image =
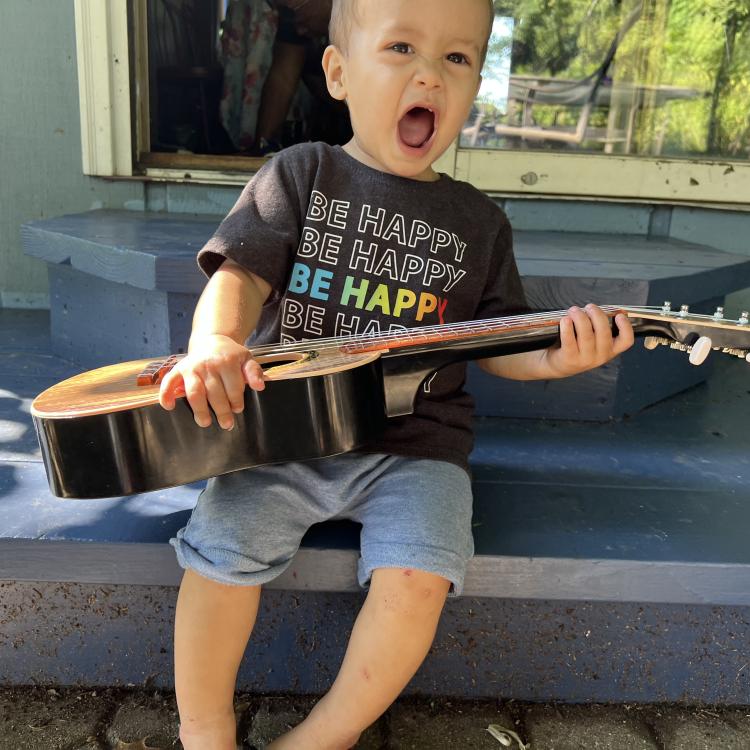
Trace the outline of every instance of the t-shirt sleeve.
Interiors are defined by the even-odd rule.
[[[291,262],[299,243],[303,219],[299,187],[292,164],[282,153],[269,160],[250,181],[243,190],[235,205],[197,256],[198,263],[202,271],[210,278],[226,259],[230,259],[265,280],[272,288],[271,300],[283,293],[290,271]]]
[[[480,320],[525,313],[530,311],[521,282],[513,250],[512,228],[507,218],[503,215],[498,233],[492,250],[494,262],[483,294],[475,313],[475,319]]]

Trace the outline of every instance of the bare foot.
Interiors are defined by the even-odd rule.
[[[314,733],[308,731],[304,721],[302,723],[266,746],[265,750],[350,750],[354,748],[359,737],[347,739],[343,741],[334,739],[326,739],[310,736]]]

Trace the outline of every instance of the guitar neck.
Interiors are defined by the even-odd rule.
[[[539,313],[453,325],[411,330],[397,335],[342,344],[342,348],[353,353],[380,352],[384,376],[387,414],[392,417],[412,413],[417,391],[426,377],[448,365],[464,361],[541,349],[551,346],[559,340],[559,323],[566,310],[553,313]],[[621,308],[613,308],[605,311],[611,319]]]
[[[499,354],[504,348],[518,350],[523,341],[527,342],[526,350],[540,348],[557,339],[560,321],[568,311],[555,311],[445,325],[417,328],[395,334],[342,341],[341,350],[351,353],[381,352],[384,357],[404,356],[441,350],[451,350],[469,353],[475,350],[491,350]],[[612,319],[624,309],[618,307],[601,308]]]
[[[568,314],[568,309],[459,323],[413,328],[395,333],[316,339],[289,344],[252,347],[253,356],[269,356],[302,355],[314,357],[319,353],[333,350],[344,355],[369,354],[381,355],[386,371],[408,371],[423,373],[440,368],[452,362],[514,353],[544,348],[559,341],[559,321]],[[600,306],[612,322],[617,313],[628,315],[637,336],[646,336],[649,348],[662,344],[669,344],[689,351],[696,340],[701,339],[703,348],[720,349],[729,354],[745,356],[750,348],[750,322],[746,311],[736,321],[723,318],[723,308],[718,308],[713,316],[689,313],[686,305],[674,312],[668,302],[662,307]]]
[[[415,393],[422,380],[431,373],[455,362],[505,355],[546,348],[559,342],[559,322],[568,313],[564,310],[474,322],[463,324],[416,329],[390,336],[342,342],[340,347],[349,352],[380,352],[386,381],[386,394],[389,417],[411,412]],[[713,316],[689,314],[686,307],[674,312],[666,306],[662,308],[640,308],[605,306],[601,308],[612,321],[621,312],[629,317],[637,336],[646,336],[647,348],[669,345],[691,353],[694,343],[701,341],[699,352],[690,357],[693,364],[700,364],[712,348],[745,358],[750,347],[750,326],[746,312],[736,321],[725,320],[721,308]]]

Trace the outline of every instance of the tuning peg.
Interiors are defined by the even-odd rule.
[[[662,313],[670,313],[672,305],[671,301],[665,301],[663,304],[662,309]]]
[[[722,348],[722,352],[740,358],[747,359],[748,351],[747,349],[743,349],[724,347],[726,348]]]
[[[680,314],[679,312],[680,317],[687,317],[689,313],[689,306],[687,305],[682,305],[680,309]]]
[[[724,311],[725,313],[724,307],[720,306],[718,307],[717,307],[715,312],[713,316],[713,319],[717,321],[722,320],[724,317]]]
[[[738,323],[740,325],[746,325],[750,322],[749,317],[750,313],[747,312],[749,311],[743,311],[740,316]]]
[[[711,339],[705,336],[702,336],[695,342],[690,351],[689,359],[690,363],[697,366],[703,364],[712,349],[713,345]]]
[[[652,336],[647,336],[644,340],[644,348],[650,350],[654,350],[660,346],[669,345],[673,342],[670,339],[662,337]]]

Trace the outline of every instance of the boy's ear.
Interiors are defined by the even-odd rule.
[[[340,50],[333,45],[329,45],[324,51],[322,59],[322,65],[325,75],[328,91],[333,98],[340,101],[344,101],[347,95],[346,88],[345,59]]]

